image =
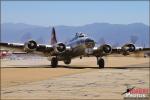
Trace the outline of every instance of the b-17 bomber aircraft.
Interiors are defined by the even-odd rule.
[[[43,56],[48,57],[48,61],[49,59],[51,62],[51,66],[53,67],[57,67],[58,63],[58,61],[62,61],[66,64],[70,64],[72,59],[78,57],[82,58],[87,56],[88,57],[95,56],[97,59],[97,64],[99,67],[100,68],[104,68],[105,64],[103,57],[108,55],[115,54],[129,55],[129,54],[141,52],[150,51],[150,48],[148,48],[136,47],[134,44],[130,43],[125,44],[121,47],[113,48],[108,44],[103,44],[96,47],[95,44],[96,42],[92,39],[83,33],[76,33],[74,38],[67,42],[68,43],[57,42],[55,30],[54,26],[52,29],[51,38],[51,44],[49,45],[41,44],[37,44],[37,42],[33,40],[30,40],[24,43],[5,43],[1,42],[0,44],[1,48],[8,48],[9,50],[13,49],[14,50],[18,50],[27,53],[32,53]]]

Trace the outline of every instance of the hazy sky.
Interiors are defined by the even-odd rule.
[[[57,25],[64,25],[75,26],[89,24],[91,23],[106,22],[114,24],[128,24],[136,22],[140,22],[149,25],[149,2],[147,1],[96,1],[19,1],[3,1],[1,5],[1,22],[4,23],[8,22],[21,23],[25,23],[29,24],[46,26]]]

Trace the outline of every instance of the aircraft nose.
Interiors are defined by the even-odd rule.
[[[86,48],[94,48],[95,44],[94,40],[93,40],[89,38],[88,38],[86,39],[85,40],[85,44]]]

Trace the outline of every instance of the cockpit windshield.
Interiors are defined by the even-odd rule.
[[[75,37],[71,40],[70,41],[70,42],[75,40],[79,38],[86,37],[88,37],[83,33],[79,32],[75,34]]]
[[[82,38],[80,37],[86,37],[86,35],[85,34],[80,32],[81,33],[76,33],[76,37]]]

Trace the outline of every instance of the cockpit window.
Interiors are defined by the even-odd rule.
[[[80,32],[76,33],[75,37],[71,40],[69,41],[71,42],[79,38],[85,37],[87,36],[83,33]]]
[[[80,35],[79,37],[84,37],[84,35]]]
[[[76,33],[76,37],[80,37],[78,38],[82,37],[85,37],[85,34],[83,33]]]

